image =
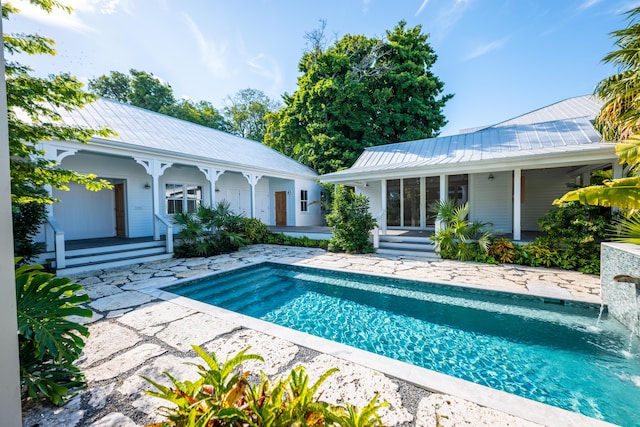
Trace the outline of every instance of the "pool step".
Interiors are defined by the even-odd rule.
[[[213,297],[218,294],[221,294],[234,288],[240,282],[249,278],[253,281],[263,280],[271,277],[272,273],[266,270],[262,271],[249,270],[247,271],[234,273],[230,276],[226,274],[213,276],[207,279],[189,286],[189,295],[183,295],[196,300]]]

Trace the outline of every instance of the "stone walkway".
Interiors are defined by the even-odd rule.
[[[31,427],[66,426],[140,426],[160,420],[156,409],[165,402],[142,393],[153,388],[140,378],[144,376],[169,384],[161,373],[166,370],[179,379],[196,378],[195,369],[183,362],[198,360],[189,344],[198,344],[210,352],[214,351],[221,359],[251,345],[251,351],[265,357],[265,363],[247,363],[242,368],[254,372],[262,370],[270,376],[287,375],[293,366],[303,364],[313,379],[331,367],[341,369],[324,383],[322,400],[338,402],[348,401],[361,407],[377,393],[391,405],[384,412],[384,421],[391,426],[446,426],[469,425],[532,426],[531,422],[451,396],[431,392],[368,368],[216,317],[210,314],[155,297],[141,289],[265,260],[439,282],[447,282],[500,290],[599,303],[599,278],[581,273],[507,265],[501,266],[379,255],[356,255],[333,254],[317,249],[259,245],[245,248],[236,253],[208,258],[176,259],[99,271],[75,276],[74,280],[84,285],[92,300],[89,306],[95,313],[92,319],[82,321],[88,324],[91,334],[79,362],[89,386],[63,408],[40,406],[25,408],[23,425]]]

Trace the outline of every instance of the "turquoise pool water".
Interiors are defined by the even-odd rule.
[[[603,316],[598,322],[598,306],[568,306],[504,294],[398,279],[268,263],[264,263],[165,288],[170,292],[429,369],[624,426],[640,426],[640,342],[616,321]]]

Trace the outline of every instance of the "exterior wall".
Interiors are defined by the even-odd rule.
[[[270,215],[272,220],[269,224],[274,225],[276,216],[275,209],[275,192],[285,191],[287,194],[287,210],[286,214],[287,220],[287,226],[294,226],[296,219],[296,207],[297,209],[296,200],[299,205],[299,195],[297,200],[295,195],[296,189],[295,181],[285,179],[273,178],[269,180],[270,204]]]
[[[308,180],[296,179],[295,184],[295,226],[310,226],[323,225],[324,221],[321,214],[320,196],[321,188],[314,180]],[[306,190],[308,199],[307,208],[307,212],[302,212],[301,207],[301,190]]]
[[[504,172],[493,172],[493,181],[488,179],[490,173],[485,173],[473,174],[469,176],[470,196],[469,201],[471,210],[469,215],[471,220],[478,221],[490,222],[494,225],[486,228],[498,233],[511,233],[513,229],[512,183],[512,171],[506,171]]]
[[[130,158],[124,158],[110,157],[80,152],[72,156],[66,157],[61,163],[62,167],[84,173],[94,173],[101,178],[110,179],[125,180],[125,202],[127,214],[127,237],[138,237],[149,236],[153,234],[152,219],[153,215],[152,198],[152,191],[145,188],[145,184],[152,181],[143,168]],[[107,197],[113,204],[113,191],[105,190],[96,193],[71,185],[71,192],[59,191],[54,191],[54,195],[62,201],[54,206],[54,215],[65,232],[65,239],[97,237],[106,237],[102,227],[97,228],[102,230],[100,234],[92,236],[88,234],[91,227],[96,225],[97,217],[102,219],[111,217],[115,224],[115,218],[113,208],[111,204],[107,206]],[[99,201],[101,209],[111,209],[107,212],[102,211],[80,196],[95,197],[94,201]],[[111,236],[115,236],[115,225],[110,225],[111,229]]]
[[[216,201],[227,200],[230,204],[231,209],[238,214],[243,214],[249,218],[251,215],[251,195],[250,186],[247,180],[242,174],[235,172],[224,172],[218,179],[215,187],[221,191],[216,192]]]
[[[553,169],[527,170],[522,172],[524,179],[524,187],[523,189],[524,201],[522,205],[522,230],[527,231],[538,231],[537,219],[543,216],[553,208],[552,202],[566,193],[569,189],[567,184],[574,181],[572,177],[568,175],[568,170],[565,168],[555,168]]]
[[[374,181],[372,182],[368,182],[366,187],[356,187],[356,192],[365,196],[369,198],[369,210],[371,214],[374,218],[377,217],[382,209],[381,181]]]

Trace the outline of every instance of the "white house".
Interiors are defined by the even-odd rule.
[[[105,238],[121,238],[119,243],[150,240],[164,240],[164,236],[172,234],[171,214],[183,211],[191,212],[200,204],[212,206],[220,200],[227,200],[235,212],[260,219],[268,225],[305,226],[323,224],[319,205],[320,189],[315,171],[259,143],[209,128],[117,102],[100,99],[82,108],[71,111],[59,110],[64,124],[94,128],[110,127],[117,135],[107,138],[94,137],[88,145],[74,141],[54,141],[41,143],[47,157],[60,163],[61,167],[84,173],[93,173],[113,184],[114,189],[92,192],[79,185],[70,184],[70,191],[53,190],[53,195],[61,200],[53,205],[43,238],[51,252],[55,250],[58,269],[89,261],[73,261],[78,254],[65,249],[81,243],[86,255],[97,257],[97,247],[104,246]],[[147,254],[162,252],[168,257],[172,251],[172,240],[170,235],[162,249],[146,249]],[[123,250],[121,246],[112,249],[114,264]],[[90,262],[106,259],[104,254]]]
[[[514,240],[521,240],[523,232],[539,230],[536,220],[552,208],[552,201],[567,192],[570,186],[587,182],[592,170],[612,167],[614,176],[621,176],[622,171],[615,153],[614,144],[603,142],[592,123],[602,105],[590,96],[580,96],[563,101],[491,126],[464,131],[459,134],[367,148],[351,168],[322,176],[321,181],[355,186],[358,192],[369,197],[372,214],[378,217],[378,223],[382,233],[389,229],[414,230],[434,230],[434,218],[428,214],[428,207],[436,200],[450,198],[471,204],[470,219],[491,222],[494,232],[512,235]]]

